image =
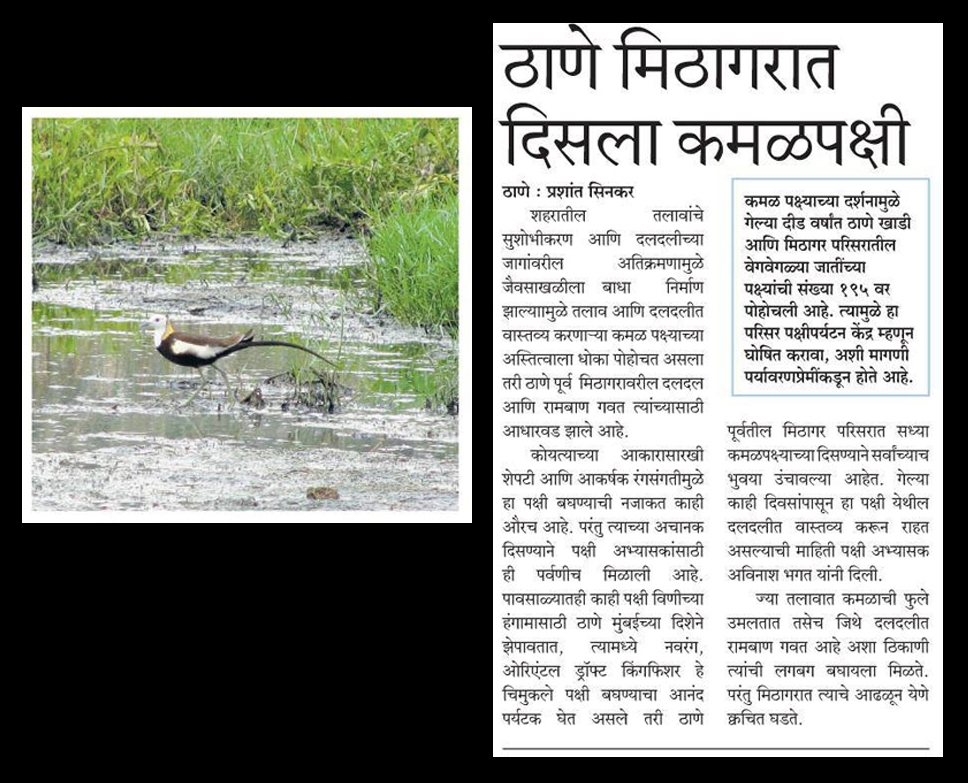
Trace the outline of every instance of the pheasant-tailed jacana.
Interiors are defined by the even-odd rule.
[[[226,338],[217,338],[176,331],[168,316],[153,315],[142,324],[142,328],[152,330],[155,347],[162,356],[175,364],[195,368],[204,382],[186,402],[191,402],[208,382],[201,373],[201,367],[211,365],[222,375],[226,383],[227,388],[231,388],[226,374],[214,362],[236,351],[259,346],[278,346],[294,348],[306,352],[335,367],[331,361],[309,349],[299,345],[280,341],[254,341],[251,328],[244,334]]]

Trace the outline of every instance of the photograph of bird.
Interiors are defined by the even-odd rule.
[[[143,329],[152,331],[155,348],[164,358],[177,365],[194,368],[202,379],[202,384],[191,396],[186,404],[194,400],[208,382],[202,373],[200,368],[210,365],[224,377],[227,388],[231,389],[227,375],[215,362],[235,352],[249,348],[275,346],[292,348],[303,351],[335,367],[334,363],[314,351],[297,344],[280,341],[254,341],[254,331],[250,329],[243,334],[225,338],[221,338],[198,335],[177,331],[168,317],[164,315],[152,315],[141,325]]]

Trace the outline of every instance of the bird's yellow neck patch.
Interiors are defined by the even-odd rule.
[[[166,322],[166,327],[161,339],[163,340],[175,332],[172,323],[169,321]]]

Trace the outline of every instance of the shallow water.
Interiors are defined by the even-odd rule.
[[[434,391],[437,366],[456,346],[365,312],[345,293],[360,285],[361,248],[346,239],[285,249],[264,242],[228,247],[129,248],[96,255],[86,252],[41,254],[34,264],[39,286],[33,295],[33,505],[35,509],[456,509],[457,502],[458,417],[424,409],[425,397]],[[266,405],[259,409],[234,402],[219,375],[207,368],[213,381],[187,406],[200,381],[195,370],[167,363],[139,327],[147,313],[167,313],[183,331],[226,336],[256,327],[256,339],[276,339],[302,344],[338,362],[344,392],[340,409],[331,414],[289,402],[295,387],[283,379],[265,380],[295,367],[316,366],[307,354],[282,347],[252,348],[218,362],[242,397],[258,387]],[[306,491],[321,486],[336,489],[339,499],[309,500]]]

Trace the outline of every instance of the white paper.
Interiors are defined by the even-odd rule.
[[[493,732],[496,756],[591,755],[942,755],[942,25],[541,23],[494,25],[493,110],[494,317]]]

